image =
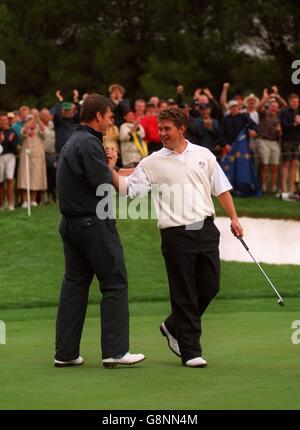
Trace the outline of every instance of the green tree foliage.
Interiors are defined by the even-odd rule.
[[[118,82],[126,87],[128,97],[148,97],[155,94],[161,97],[175,97],[175,86],[183,82],[187,94],[192,94],[196,87],[209,87],[218,95],[225,81],[232,82],[231,93],[254,91],[260,94],[264,86],[276,84],[285,92],[298,90],[291,83],[291,62],[300,58],[300,11],[297,0],[254,0],[247,2],[240,0],[154,0],[68,0],[63,2],[56,0],[13,0],[2,0],[0,7],[0,59],[5,61],[7,69],[7,84],[0,87],[0,108],[15,108],[25,102],[40,106],[54,104],[56,89],[61,88],[66,98],[70,98],[72,89],[77,87],[81,92],[96,91],[106,94],[108,85],[113,82]]]

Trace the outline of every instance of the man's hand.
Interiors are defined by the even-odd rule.
[[[26,123],[24,127],[24,132],[26,132],[27,133],[29,129],[37,127],[36,126],[36,120],[35,122],[34,118],[30,118],[32,119],[29,119]]]
[[[212,129],[212,123],[213,123],[211,118],[207,118],[203,120],[204,126],[209,129]]]
[[[248,134],[250,138],[254,138],[257,137],[257,134],[255,130],[248,130]]]
[[[201,94],[202,90],[203,89],[199,88],[195,90],[193,98],[196,99],[198,99]]]
[[[203,92],[209,99],[213,99],[213,96],[210,90],[208,89],[210,88],[204,88]]]
[[[56,96],[59,102],[63,102],[64,99],[63,98],[61,94],[61,90],[57,90],[56,92]]]
[[[223,89],[224,89],[228,90],[230,86],[230,83],[227,83],[227,82],[223,84]]]
[[[267,88],[266,87],[263,91],[263,99],[268,99],[269,97],[269,93]]]
[[[39,113],[38,109],[35,109],[35,108],[31,110],[32,115],[35,121],[38,121],[40,117],[40,113]]]
[[[272,92],[271,96],[275,96],[278,95],[279,91],[277,86],[275,85],[274,84],[271,88]]]
[[[235,218],[231,220],[231,230],[233,235],[237,237],[238,236],[243,237],[243,229],[239,222],[238,218]]]
[[[282,136],[283,133],[282,128],[280,123],[279,122],[276,126],[276,131],[280,137],[281,136]]]
[[[114,148],[108,148],[105,150],[108,160],[108,162],[107,163],[110,169],[114,169],[116,163],[118,158],[118,155]]]
[[[15,133],[13,132],[12,131],[9,135],[8,139],[11,143],[13,141],[15,137]]]
[[[231,221],[231,230],[233,235],[235,236],[239,236],[243,237],[243,230],[239,222],[232,197],[229,191],[227,191],[217,196],[220,203],[223,208],[230,219]]]
[[[136,131],[138,128],[140,124],[140,120],[138,117],[134,122],[132,127],[131,130],[132,133],[136,132]]]
[[[76,89],[74,89],[73,92],[73,101],[74,103],[78,103],[79,99],[79,91]]]

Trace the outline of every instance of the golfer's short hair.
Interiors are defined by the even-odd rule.
[[[80,122],[90,122],[96,118],[97,111],[104,115],[109,107],[113,111],[114,106],[111,100],[99,94],[93,93],[86,96],[83,101],[80,111]]]
[[[174,125],[178,128],[182,125],[184,125],[185,129],[187,128],[187,116],[180,108],[172,106],[174,107],[168,107],[164,109],[159,113],[158,120],[160,121],[164,120],[168,120],[174,123]]]

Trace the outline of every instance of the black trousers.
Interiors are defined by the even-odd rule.
[[[202,354],[200,341],[201,331],[201,317],[209,304],[219,290],[220,278],[219,239],[220,234],[211,217],[204,221],[203,227],[198,230],[186,230],[184,226],[169,228],[161,230],[162,246],[162,251],[165,261],[168,276],[172,313],[164,322],[169,331],[178,341],[183,363]]]
[[[95,274],[99,282],[102,295],[102,300],[100,305],[101,317],[101,338],[102,358],[112,357],[129,350],[129,322],[128,299],[128,283],[122,247],[115,225],[115,221],[110,219],[100,220],[96,217],[63,217],[60,226],[60,233],[63,241],[65,261],[65,273],[62,285],[56,325],[56,359],[63,361],[73,360],[79,356],[81,335],[83,328],[88,300],[89,287]]]

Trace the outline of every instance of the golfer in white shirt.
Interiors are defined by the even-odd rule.
[[[142,160],[132,174],[128,177],[120,176],[114,169],[116,158],[113,150],[107,150],[108,163],[112,171],[114,186],[123,194],[127,194],[132,198],[143,196],[151,190],[161,235],[161,248],[165,261],[169,284],[172,313],[161,325],[160,330],[167,340],[170,348],[182,361],[183,365],[190,367],[205,367],[208,363],[202,356],[202,350],[200,342],[201,330],[201,317],[209,304],[219,290],[220,278],[219,240],[220,233],[214,223],[215,211],[211,195],[215,195],[230,219],[232,233],[236,236],[243,236],[243,231],[238,219],[230,192],[231,186],[215,157],[208,149],[192,144],[184,138],[187,120],[183,111],[175,106],[163,110],[159,115],[159,132],[163,148]]]

